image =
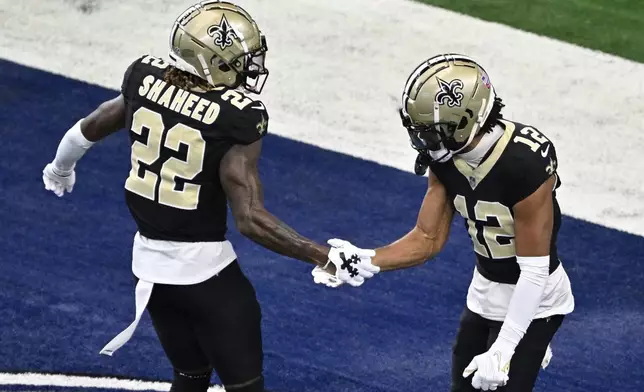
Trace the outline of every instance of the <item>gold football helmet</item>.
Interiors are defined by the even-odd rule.
[[[182,13],[174,23],[170,36],[170,58],[174,65],[205,80],[213,86],[225,85],[234,88],[242,86],[248,91],[259,94],[263,88],[269,73],[264,64],[267,50],[266,40],[253,18],[242,8],[229,2],[214,0],[198,2]]]
[[[473,60],[465,56],[456,54],[443,54],[431,58],[422,63],[408,78],[402,97],[402,107],[400,112],[403,122],[409,133],[412,146],[418,151],[436,150],[440,148],[441,144],[453,153],[459,153],[468,146],[479,132],[492,111],[496,97],[495,91],[485,70]]]

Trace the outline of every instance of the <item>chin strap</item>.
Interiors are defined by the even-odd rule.
[[[419,176],[424,176],[426,173],[430,163],[431,163],[431,158],[427,155],[423,153],[419,153],[416,159],[414,167],[415,174]]]
[[[419,151],[418,155],[416,159],[414,168],[415,174],[421,176],[425,175],[430,164],[435,162],[442,163],[447,161],[452,158],[452,153],[446,148],[441,145],[438,150],[431,150]]]

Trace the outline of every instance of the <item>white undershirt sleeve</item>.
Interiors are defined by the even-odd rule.
[[[85,138],[81,131],[81,118],[73,127],[68,130],[62,139],[58,147],[55,158],[53,162],[53,168],[57,174],[64,176],[70,174],[74,168],[77,161],[85,154],[87,150],[95,144]]]
[[[514,349],[525,334],[539,308],[549,275],[550,256],[543,256],[539,257],[517,257],[517,262],[521,270],[520,276],[513,293],[510,301],[507,314],[499,335],[499,339],[502,339]]]

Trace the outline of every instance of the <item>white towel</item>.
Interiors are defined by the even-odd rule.
[[[143,313],[148,303],[151,296],[154,283],[148,282],[140,279],[136,286],[135,293],[135,319],[131,324],[108,343],[100,352],[100,354],[112,356],[113,353],[129,341],[137,327]]]

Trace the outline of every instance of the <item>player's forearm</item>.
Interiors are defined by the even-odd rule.
[[[554,186],[554,177],[547,181],[534,193],[514,206],[515,228],[515,247],[517,255],[517,263],[521,270],[519,279],[513,292],[508,308],[508,312],[498,337],[515,347],[523,337],[527,329],[538,311],[549,276],[550,258],[549,254],[553,224],[553,217],[552,190]]]
[[[508,312],[500,331],[499,338],[504,340],[514,348],[520,342],[537,312],[549,277],[549,256],[544,256],[540,257],[519,257],[518,259],[521,269],[521,273],[512,295],[508,308]]]
[[[376,249],[376,255],[372,260],[372,264],[380,267],[383,271],[400,269],[412,267],[421,264],[434,257],[439,252],[441,247],[436,237],[433,238],[420,230],[417,226],[406,235],[393,243],[384,247]]]
[[[318,244],[303,236],[298,233],[293,229],[265,210],[259,210],[251,213],[245,218],[238,222],[238,227],[241,233],[250,239],[266,248],[282,255],[317,265],[325,265],[327,261],[327,256],[330,248]]]
[[[392,244],[376,250],[376,255],[371,262],[383,270],[393,270],[407,268],[421,264],[434,257],[441,251],[447,240],[453,215],[453,210],[445,198],[444,188],[441,192],[441,186],[435,178],[435,183],[430,189],[424,199],[416,226],[406,235]]]
[[[70,172],[74,169],[75,165],[82,157],[86,152],[94,143],[86,139],[81,131],[81,124],[82,120],[79,120],[73,127],[69,129],[60,141],[53,163],[54,168],[58,173],[63,174]]]

